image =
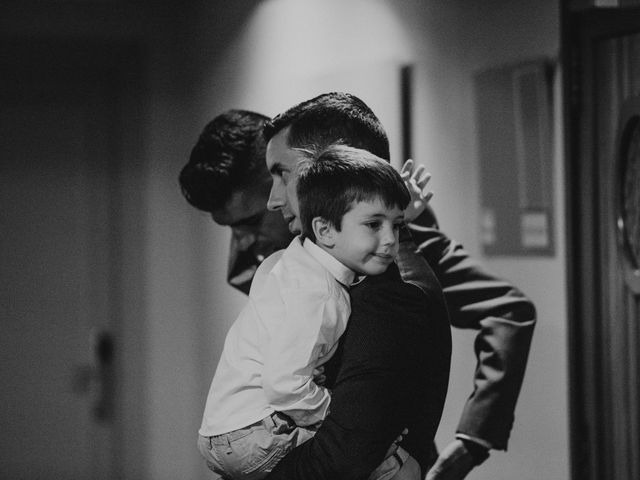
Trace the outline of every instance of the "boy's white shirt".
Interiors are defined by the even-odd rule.
[[[330,402],[329,390],[314,384],[312,376],[313,369],[327,361],[335,352],[339,338],[345,330],[351,310],[348,289],[355,277],[354,272],[309,240],[301,241],[301,237],[296,237],[285,250],[274,253],[259,266],[253,281],[247,303],[228,332],[223,351],[210,388],[199,433],[204,436],[218,435],[245,427],[279,411],[288,415],[300,426],[312,425],[325,418]]]

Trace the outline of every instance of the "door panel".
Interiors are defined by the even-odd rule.
[[[593,10],[570,15],[569,28],[572,34],[564,43],[570,52],[567,64],[571,66],[567,91],[570,109],[568,119],[569,140],[568,169],[571,195],[572,303],[570,338],[572,361],[572,455],[574,479],[599,479],[634,480],[640,478],[640,308],[640,267],[634,257],[640,241],[640,108],[640,9]]]
[[[70,55],[67,49],[59,50],[5,42],[2,51],[2,109],[0,113],[0,202],[2,286],[0,296],[2,312],[2,334],[0,338],[1,423],[0,449],[2,456],[0,477],[27,479],[45,478],[86,479],[112,478],[113,423],[109,421],[114,413],[100,409],[105,384],[96,351],[99,334],[113,328],[113,266],[118,264],[112,235],[114,222],[112,165],[108,153],[116,150],[112,134],[112,95],[106,80],[81,60],[89,51],[79,56]],[[106,404],[117,405],[113,398]]]
[[[632,306],[638,302],[638,292],[634,292],[627,280],[630,266],[627,248],[618,224],[621,220],[621,187],[627,168],[622,168],[629,160],[637,162],[635,156],[628,158],[627,153],[632,136],[622,134],[640,114],[636,95],[640,95],[640,72],[636,64],[640,65],[640,59],[636,60],[629,52],[640,54],[640,33],[599,40],[595,46],[596,88],[595,92],[596,106],[595,118],[597,149],[595,153],[596,157],[599,186],[598,204],[601,226],[599,233],[601,247],[600,258],[600,268],[603,280],[600,295],[602,299],[602,361],[606,373],[603,377],[608,399],[602,412],[607,420],[606,436],[617,447],[612,449],[607,470],[616,478],[640,478],[637,461],[639,426],[636,406],[640,400],[637,367],[640,362],[637,331],[639,319],[637,309]],[[628,186],[637,192],[640,188],[639,184]],[[631,206],[635,211],[634,215],[640,215],[637,205]]]

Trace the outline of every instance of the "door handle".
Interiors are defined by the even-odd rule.
[[[99,422],[107,422],[112,420],[114,412],[115,378],[115,342],[113,336],[110,332],[104,330],[95,334],[93,344],[94,357],[96,366],[97,396],[93,409],[94,418]]]
[[[113,419],[115,396],[115,342],[113,336],[110,332],[104,330],[90,334],[90,347],[92,359],[90,364],[75,365],[72,375],[72,391],[79,395],[88,395],[92,397],[93,401],[91,408],[94,419],[99,422],[105,422]]]

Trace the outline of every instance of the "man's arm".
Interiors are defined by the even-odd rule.
[[[386,450],[406,426],[410,425],[418,403],[424,403],[424,398],[417,402],[415,384],[429,386],[429,367],[426,363],[425,345],[439,340],[430,337],[429,323],[424,321],[430,310],[429,300],[417,287],[400,282],[396,267],[390,267],[388,274],[369,278],[352,290],[352,315],[336,356],[341,364],[333,390],[329,414],[314,437],[289,453],[267,478],[271,480],[314,480],[365,479],[383,460]],[[429,445],[439,422],[446,385],[443,392],[431,392],[438,407],[434,408],[421,430],[423,451],[409,451],[425,468]],[[443,354],[442,368],[448,370],[450,349]]]
[[[497,279],[474,262],[460,245],[432,226],[435,219],[428,209],[422,216],[409,226],[411,236],[419,251],[433,269],[443,289],[452,325],[461,328],[479,329],[475,344],[475,351],[478,361],[474,377],[474,389],[465,407],[457,430],[462,438],[474,440],[496,449],[506,449],[509,435],[512,427],[515,407],[524,375],[535,322],[535,307],[518,289],[507,282]]]

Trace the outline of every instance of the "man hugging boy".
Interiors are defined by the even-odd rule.
[[[349,288],[367,276],[383,274],[396,259],[399,245],[399,231],[405,220],[404,213],[412,198],[399,173],[387,162],[366,151],[345,146],[334,145],[319,154],[308,152],[308,159],[300,164],[291,188],[296,188],[302,231],[285,250],[273,254],[260,265],[252,283],[248,302],[228,332],[222,354],[211,385],[199,434],[198,446],[210,469],[226,479],[263,479],[289,451],[311,438],[330,410],[331,392],[314,379],[314,373],[334,355],[351,313]],[[369,480],[417,480],[415,460],[402,448],[392,446],[380,466],[370,475]]]

